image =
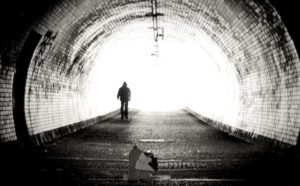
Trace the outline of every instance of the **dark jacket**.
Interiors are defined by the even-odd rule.
[[[126,102],[130,101],[131,95],[130,89],[128,87],[124,86],[123,86],[120,88],[119,89],[117,98],[119,99],[119,97],[121,101],[125,101]]]

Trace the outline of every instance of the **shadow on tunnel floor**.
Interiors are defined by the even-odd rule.
[[[11,144],[5,146],[1,146],[1,185],[294,185],[299,182],[299,169],[300,165],[299,160],[293,158],[289,156],[280,156],[272,154],[266,154],[260,159],[254,161],[256,162],[241,162],[241,166],[232,164],[231,167],[219,170],[215,169],[209,170],[160,170],[155,174],[160,175],[172,175],[172,180],[150,180],[130,181],[123,180],[122,175],[128,171],[125,169],[112,171],[109,175],[109,171],[99,167],[95,170],[100,177],[92,177],[81,170],[73,169],[71,165],[69,168],[60,168],[56,164],[52,164],[51,161],[47,162],[47,170],[40,162],[46,163],[43,159],[45,151],[42,147],[37,148],[32,151],[17,144]]]
[[[0,162],[1,166],[0,169],[1,181],[1,185],[7,185],[32,184],[37,181],[39,169],[39,165],[38,161],[41,155],[38,148],[32,149],[26,148],[16,142],[12,142],[14,143],[2,144],[0,146],[1,151],[0,156]]]

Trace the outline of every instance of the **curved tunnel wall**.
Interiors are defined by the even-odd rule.
[[[248,132],[252,137],[259,135],[285,144],[296,145],[299,133],[299,93],[299,59],[293,42],[279,15],[268,1],[264,2],[227,0],[221,1],[158,1],[158,11],[164,14],[160,25],[176,22],[176,19],[185,21],[192,28],[209,36],[223,51],[229,60],[228,68],[232,69],[239,86],[239,92],[238,103],[228,108],[234,110],[238,107],[238,112],[214,113],[208,113],[198,107],[200,100],[194,99],[188,108],[201,117],[228,126],[233,130],[240,130]],[[27,77],[25,101],[26,120],[30,135],[34,135],[96,117],[95,110],[91,113],[85,108],[86,102],[84,90],[84,83],[90,70],[94,66],[95,51],[100,49],[117,32],[121,32],[125,26],[147,21],[151,24],[145,13],[149,13],[151,5],[150,1],[105,1],[88,0],[84,1],[61,1],[57,4],[50,7],[46,13],[35,20],[18,36],[13,37],[11,41],[12,45],[6,43],[1,52],[1,93],[0,138],[2,142],[17,140],[13,116],[13,80],[15,72],[15,67],[27,37],[32,30],[40,34],[41,38],[33,54]],[[105,114],[102,110],[98,115]]]

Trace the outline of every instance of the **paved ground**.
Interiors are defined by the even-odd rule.
[[[71,184],[78,185],[239,185],[265,183],[270,183],[281,177],[284,181],[293,177],[290,165],[286,161],[268,153],[265,149],[244,142],[209,126],[183,111],[160,113],[132,112],[128,121],[122,120],[117,116],[76,133],[65,137],[45,146],[40,154],[35,178],[49,185],[67,185]],[[153,174],[153,179],[144,181],[129,182],[124,180],[128,170],[128,156],[134,144],[144,150],[153,152],[159,161],[159,170]]]

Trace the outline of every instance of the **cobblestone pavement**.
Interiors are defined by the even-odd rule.
[[[244,142],[227,134],[215,129],[183,111],[161,113],[149,112],[140,112],[136,111],[130,113],[130,118],[128,121],[119,119],[119,115],[114,117],[71,135],[62,138],[44,147],[44,154],[40,161],[40,169],[39,173],[41,178],[47,180],[53,185],[64,185],[68,184],[83,185],[199,185],[244,185],[250,181],[265,177],[261,174],[273,168],[269,167],[275,162],[273,156],[270,161],[270,156],[265,149]],[[142,182],[128,182],[123,179],[127,175],[128,161],[128,156],[134,144],[146,151],[148,150],[154,153],[159,162],[159,170],[153,174],[153,179]]]

